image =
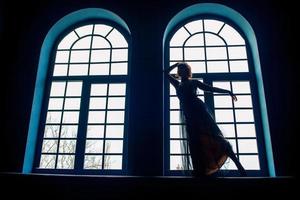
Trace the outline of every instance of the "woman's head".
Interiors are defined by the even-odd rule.
[[[191,68],[187,63],[183,62],[181,64],[180,62],[177,66],[177,76],[181,78],[181,79],[186,78],[191,78],[192,76]]]

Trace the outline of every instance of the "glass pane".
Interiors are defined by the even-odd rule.
[[[96,35],[100,35],[104,37],[111,31],[112,27],[107,25],[101,24],[95,24],[94,29],[94,34]]]
[[[183,60],[183,53],[182,48],[170,48],[170,60]]]
[[[39,167],[42,168],[50,169],[54,169],[55,167],[56,155],[48,155],[42,154],[41,156],[40,163]]]
[[[206,47],[206,50],[207,60],[220,60],[227,59],[227,55],[226,48],[224,47]]]
[[[253,110],[251,109],[235,109],[236,121],[239,122],[254,122]]]
[[[237,168],[233,161],[229,158],[227,158],[226,162],[224,164],[221,169],[224,170],[237,170]]]
[[[124,111],[107,111],[107,123],[124,123]]]
[[[236,140],[234,139],[227,139],[227,140],[231,145],[234,152],[235,153],[237,153],[236,142]]]
[[[76,144],[76,140],[60,140],[59,147],[59,153],[75,153]]]
[[[228,47],[229,59],[247,59],[247,56],[246,49],[243,45],[243,47]]]
[[[74,167],[75,156],[73,155],[58,155],[57,168],[58,169],[73,169]]]
[[[51,87],[50,95],[51,97],[58,96],[64,96],[65,90],[65,88],[66,82],[52,82]]]
[[[234,124],[218,124],[218,126],[221,130],[223,135],[225,136],[223,137],[235,137],[235,133]]]
[[[55,63],[68,63],[69,59],[69,51],[58,51],[56,52]]]
[[[259,159],[257,155],[240,155],[239,158],[242,165],[246,170],[260,170],[260,168]]]
[[[111,63],[111,74],[114,75],[126,75],[127,73],[127,63]]]
[[[241,36],[236,30],[227,24],[226,24],[223,28],[219,35],[224,38],[227,44],[230,45],[244,45],[245,43],[244,39]]]
[[[204,48],[184,48],[184,59],[187,60],[203,60],[205,59]]]
[[[49,124],[56,123],[60,123],[61,119],[61,112],[56,112],[50,111],[52,112],[47,112],[46,123]]]
[[[170,138],[182,138],[181,132],[183,128],[184,129],[185,128],[184,125],[171,125],[170,128]]]
[[[76,125],[63,125],[61,129],[61,138],[76,138],[77,136],[78,126]]]
[[[94,35],[93,37],[93,41],[92,48],[111,48],[111,46],[107,40],[99,36]]]
[[[71,52],[71,56],[70,63],[88,63],[89,61],[89,57],[90,51],[88,50],[74,50],[72,51]]]
[[[90,75],[108,75],[109,73],[109,65],[108,63],[104,63],[102,64],[90,64]]]
[[[228,62],[226,61],[208,61],[207,64],[207,69],[209,73],[221,73],[228,72]]]
[[[170,97],[170,109],[180,109],[179,99],[176,97]]]
[[[104,126],[102,125],[88,125],[87,128],[87,138],[103,138],[104,136]]]
[[[104,123],[105,121],[105,111],[89,111],[88,118],[88,123]]]
[[[121,140],[106,140],[105,143],[105,153],[109,153],[107,154],[114,153],[122,153],[123,151],[123,141]]]
[[[180,111],[170,111],[170,123],[182,123],[181,119],[180,118]]]
[[[60,126],[58,125],[46,125],[45,127],[44,134],[44,138],[57,138],[59,135],[59,130]]]
[[[204,37],[202,33],[197,33],[199,34],[196,34],[192,36],[186,41],[185,46],[185,47],[192,46],[204,46]]]
[[[92,84],[91,87],[91,96],[106,96],[107,94],[107,84]]]
[[[238,100],[239,101],[234,102],[234,106],[237,108],[247,108],[245,107],[251,108],[252,106],[252,100],[250,95],[236,95],[236,96]]]
[[[255,125],[253,124],[238,124],[236,125],[237,127],[237,133],[238,137],[256,137]]]
[[[106,128],[106,138],[123,138],[124,130],[124,126],[122,125],[107,125]]]
[[[67,76],[68,65],[64,64],[55,64],[54,69],[53,76]]]
[[[82,84],[81,80],[80,82],[78,82],[72,81],[71,83],[71,81],[67,83],[67,87],[66,96],[81,96]]]
[[[126,92],[126,84],[122,83],[118,84],[109,84],[109,94],[110,96],[121,95],[125,96]]]
[[[102,169],[102,156],[96,155],[86,155],[84,161],[84,169]]]
[[[192,73],[205,73],[206,71],[205,62],[187,62],[191,67]]]
[[[87,36],[89,37],[85,37],[80,39],[76,42],[72,48],[73,49],[90,49],[91,41],[91,36]]]
[[[219,36],[209,33],[206,32],[205,34],[205,38],[206,46],[225,46],[226,44],[224,42]]]
[[[248,65],[248,64],[247,60],[244,60],[240,61],[230,61],[230,71],[233,72],[249,72]]]
[[[185,26],[191,34],[193,34],[197,32],[202,32],[203,30],[203,25],[202,20],[196,20],[191,22],[190,22],[185,25]]]
[[[238,141],[239,153],[256,153],[258,152],[257,148],[257,144],[256,139],[239,139]]]
[[[104,169],[122,169],[122,156],[114,155],[105,155],[104,160]]]
[[[173,85],[170,84],[170,95],[176,95],[176,91]]]
[[[170,46],[183,46],[183,44],[185,41],[190,35],[184,28],[185,27],[181,27],[173,36],[170,41]]]
[[[216,122],[233,122],[234,120],[233,115],[233,111],[230,109],[226,109],[222,110],[216,109],[215,112]]]
[[[81,37],[91,34],[92,34],[93,25],[84,25],[86,26],[82,26],[76,29],[75,30],[77,34]]]
[[[66,98],[65,101],[64,109],[67,110],[79,110],[80,108],[80,98]]]
[[[240,82],[232,82],[233,93],[238,94],[249,94],[251,93],[250,89],[250,85],[248,81],[242,81]]]
[[[58,49],[70,49],[73,44],[78,38],[78,37],[73,30],[72,32],[71,32],[62,39],[58,46]]]
[[[98,98],[93,97],[95,98],[90,98],[89,107],[89,109],[106,109],[106,97],[96,97]]]
[[[170,156],[170,170],[183,170],[183,166],[182,161],[183,160],[182,156]]]
[[[79,117],[79,112],[69,111],[65,111],[63,114],[63,122],[61,123],[78,123]]]
[[[221,28],[222,27],[224,23],[220,21],[216,20],[204,20],[204,31],[209,32],[211,32],[218,33]]]
[[[213,87],[222,88],[222,89],[231,90],[230,83],[231,82],[226,81],[222,82],[224,81],[215,81],[217,82],[213,82]]]
[[[124,37],[117,29],[113,29],[112,33],[111,31],[110,33],[107,37],[107,38],[111,43],[113,48],[120,47],[126,47],[128,46],[127,42]]]
[[[113,49],[112,52],[112,61],[127,61],[128,59],[128,50],[126,49]]]
[[[42,153],[56,153],[57,151],[58,140],[50,140],[44,139],[43,142],[42,149]]]
[[[91,62],[109,62],[110,60],[110,50],[92,50],[91,55]]]
[[[48,110],[61,110],[63,106],[63,98],[51,98],[49,99]]]
[[[70,64],[69,71],[69,76],[73,76],[88,75],[88,65],[86,64]]]
[[[109,98],[108,99],[108,109],[125,109],[125,97],[111,97]]]
[[[232,108],[232,100],[231,96],[227,95],[225,96],[221,95],[223,96],[214,96],[214,104],[215,108]]]
[[[102,153],[103,151],[103,140],[86,140],[85,153]]]
[[[173,154],[181,154],[185,152],[185,150],[183,149],[181,149],[187,146],[186,142],[188,141],[184,140],[170,140],[170,153]],[[186,144],[183,144],[184,143]]]

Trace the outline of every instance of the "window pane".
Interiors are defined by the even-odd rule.
[[[77,136],[78,126],[76,125],[63,125],[61,129],[61,138],[76,138]]]
[[[248,81],[242,81],[240,82],[232,82],[233,93],[237,94],[241,93],[239,94],[247,94],[251,93],[250,89],[250,85]]]
[[[45,128],[44,134],[44,138],[57,138],[59,135],[59,130],[60,126],[58,125],[46,125]]]
[[[106,128],[106,138],[123,138],[124,126],[122,125],[107,125]]]
[[[73,155],[58,155],[57,168],[60,169],[72,169],[74,168],[74,164],[75,156]]]
[[[204,48],[184,48],[184,59],[187,60],[203,60],[205,59]]]
[[[185,150],[181,148],[187,147],[186,140],[171,140],[170,143],[170,153],[173,154],[181,154],[185,152]],[[184,143],[186,144],[183,144]]]
[[[76,42],[72,48],[73,49],[90,49],[91,41],[91,36],[86,37],[82,38]]]
[[[191,67],[192,73],[205,73],[206,71],[205,62],[187,62]]]
[[[218,33],[221,28],[222,27],[224,23],[220,21],[216,20],[204,20],[204,31],[209,32],[211,32]]]
[[[92,34],[93,25],[84,25],[86,26],[82,26],[76,29],[75,30],[77,34],[81,37],[91,34]]]
[[[218,60],[227,59],[227,55],[226,48],[224,47],[207,47],[206,50],[207,56],[207,60]]]
[[[102,125],[88,125],[87,128],[87,138],[103,138],[104,136],[104,126]]]
[[[209,73],[217,73],[228,72],[228,62],[226,61],[208,61],[207,64],[207,69]]]
[[[240,155],[239,158],[242,165],[246,170],[260,170],[260,166],[258,156],[256,155]]]
[[[255,125],[253,124],[237,124],[237,133],[238,137],[256,137]]]
[[[170,41],[170,46],[183,46],[184,41],[191,35],[183,28],[185,27],[183,27],[181,28],[175,33]]]
[[[69,111],[67,111],[63,113],[63,122],[61,123],[78,123],[79,117],[79,112]]]
[[[123,141],[121,140],[106,140],[105,143],[105,153],[109,153],[107,154],[114,153],[122,153],[123,151]]]
[[[122,169],[122,156],[114,155],[105,155],[104,160],[104,169]]]
[[[237,168],[233,161],[229,158],[227,158],[226,162],[224,164],[221,169],[224,170],[237,170]]]
[[[242,109],[237,109],[235,110],[236,120],[238,122],[252,122],[254,121],[253,110],[251,109],[246,109],[240,110]]]
[[[91,96],[106,96],[107,92],[107,84],[92,84],[91,87]]]
[[[84,169],[102,169],[102,156],[96,155],[86,155],[84,161]]]
[[[185,128],[184,125],[171,125],[170,128],[170,138],[182,138],[181,132],[183,128],[184,129]]]
[[[48,155],[42,154],[41,157],[40,162],[40,166],[39,166],[40,168],[53,169],[55,168],[56,155]]]
[[[88,50],[74,50],[72,51],[71,52],[71,56],[70,63],[88,63],[89,61],[89,57],[90,51]]]
[[[108,75],[109,73],[109,65],[108,63],[104,63],[102,64],[90,64],[90,75]]]
[[[204,40],[203,36],[204,37],[202,33],[198,33],[200,34],[196,34],[191,37],[186,41],[185,46],[185,47],[192,46],[204,46]]]
[[[75,153],[76,144],[76,140],[60,140],[59,147],[59,153]]]
[[[82,84],[81,80],[80,82],[74,82],[72,81],[71,83],[71,81],[67,83],[67,87],[66,96],[81,96]]]
[[[125,109],[125,97],[111,97],[109,98],[108,99],[108,109]]]
[[[231,108],[232,106],[232,100],[231,96],[227,95],[225,96],[221,95],[223,96],[214,96],[214,106],[217,108]]]
[[[126,75],[127,73],[127,63],[112,63],[111,66],[111,74],[114,75]]]
[[[51,97],[58,96],[64,96],[66,82],[52,82],[50,95]]]
[[[251,95],[236,95],[236,96],[238,100],[239,101],[235,101],[234,104],[234,106],[237,108],[244,108],[249,107],[247,108],[251,107],[250,108],[252,107],[252,102]]]
[[[231,90],[230,83],[231,82],[226,81],[222,82],[224,81],[215,81],[217,82],[213,82],[213,87],[216,87],[228,90]]]
[[[231,145],[234,153],[237,153],[236,142],[236,140],[234,139],[227,139],[227,140]]]
[[[249,72],[248,65],[248,64],[247,60],[244,60],[240,61],[230,61],[230,71],[233,72]]]
[[[231,109],[221,110],[216,109],[215,112],[216,122],[232,122],[234,121],[233,116],[233,111]]]
[[[182,123],[181,119],[180,118],[180,111],[170,111],[170,123]]]
[[[94,27],[94,34],[96,35],[100,35],[104,37],[111,31],[112,27],[107,25],[101,24],[96,24]]]
[[[93,37],[93,41],[92,48],[111,48],[111,46],[107,40],[99,36],[94,35]]]
[[[242,153],[256,153],[258,152],[257,147],[256,139],[239,139],[238,142],[239,152]]]
[[[56,123],[60,123],[61,119],[61,112],[47,112],[46,123],[49,124]]]
[[[61,110],[63,106],[63,98],[51,98],[49,99],[48,110]]]
[[[107,123],[124,123],[124,111],[107,111]]]
[[[102,153],[103,151],[103,140],[86,140],[85,153]]]
[[[197,32],[202,32],[203,30],[203,25],[202,20],[196,20],[191,22],[190,22],[185,25],[185,26],[191,34],[193,34]]]
[[[107,39],[111,42],[112,46],[112,47],[116,48],[117,47],[126,47],[128,46],[127,42],[124,37],[117,29],[113,29],[112,33],[111,31],[110,33],[107,37]]]
[[[183,60],[183,53],[182,48],[170,48],[170,60]]]
[[[182,156],[170,156],[170,170],[183,170],[183,166],[182,161],[183,160]]]
[[[110,96],[121,95],[125,96],[126,92],[126,84],[122,83],[120,84],[110,84],[109,87],[109,94]]]
[[[173,85],[170,84],[170,95],[176,95],[176,91]]]
[[[91,62],[109,62],[110,60],[110,50],[92,50],[91,55]]]
[[[225,43],[224,42],[220,37],[213,34],[209,33],[206,32],[205,34],[205,38],[206,46],[225,46]]]
[[[128,59],[128,50],[126,49],[113,49],[112,52],[112,61],[127,61]]]
[[[179,99],[176,97],[170,97],[170,109],[180,109]]]
[[[235,137],[235,133],[234,124],[218,124],[218,126],[221,130],[223,135],[225,136],[223,137]]]
[[[67,76],[68,65],[64,64],[55,64],[54,69],[53,76]]]
[[[67,110],[79,110],[80,108],[80,98],[66,98],[65,101],[64,109]]]
[[[44,139],[43,142],[42,149],[42,153],[56,153],[57,151],[58,140],[50,140]]]
[[[90,98],[89,109],[106,109],[106,97],[98,97],[96,98]]]
[[[243,45],[243,47],[228,47],[229,59],[247,59],[247,56],[246,49]]]
[[[58,49],[70,49],[72,44],[78,39],[78,37],[73,30],[72,32],[71,32],[66,36],[65,36],[59,44],[58,47]]]
[[[70,64],[69,72],[69,76],[73,76],[88,75],[88,65],[86,64]]]
[[[241,36],[237,31],[230,26],[226,24],[221,31],[219,35],[224,38],[227,44],[230,45],[244,45],[245,43],[244,39]]]
[[[57,51],[56,54],[55,63],[68,63],[69,59],[69,52],[68,50],[66,51]]]
[[[104,123],[105,119],[105,111],[89,111],[88,118],[88,123]]]

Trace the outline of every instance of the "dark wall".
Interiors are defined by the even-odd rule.
[[[293,45],[293,14],[287,1],[283,4],[271,1],[235,0],[212,1],[180,0],[147,0],[136,3],[132,1],[86,0],[58,0],[36,1],[30,0],[22,2],[6,0],[2,2],[0,13],[1,54],[1,123],[0,140],[1,160],[0,171],[20,172],[22,167],[37,69],[40,50],[44,38],[49,30],[59,19],[72,12],[83,8],[94,7],[107,9],[119,15],[128,25],[132,33],[133,42],[132,51],[133,49],[131,72],[130,120],[129,155],[130,170],[132,175],[162,175],[162,119],[162,39],[165,28],[172,17],[183,9],[195,3],[208,2],[218,2],[233,8],[245,17],[251,24],[256,34],[258,42],[271,132],[276,169],[278,175],[294,175],[295,171],[293,158],[293,151],[294,130],[296,130],[295,119],[292,115],[295,111],[295,101],[293,97],[295,86],[294,72],[296,67],[293,63],[294,54],[292,49]]]

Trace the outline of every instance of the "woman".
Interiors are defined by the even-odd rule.
[[[177,95],[180,101],[180,105],[183,112],[182,120],[186,123],[185,129],[192,161],[193,167],[193,172],[194,176],[203,176],[210,175],[218,171],[222,166],[228,157],[232,159],[242,176],[247,175],[243,167],[235,155],[230,144],[223,136],[221,131],[210,114],[205,104],[197,96],[197,88],[205,91],[229,94],[235,102],[237,100],[236,96],[230,91],[210,86],[199,81],[191,79],[192,75],[191,68],[187,63],[176,63],[169,68],[165,72],[171,84],[175,87]],[[170,73],[177,66],[177,74],[175,79]],[[176,78],[180,78],[180,83]]]

